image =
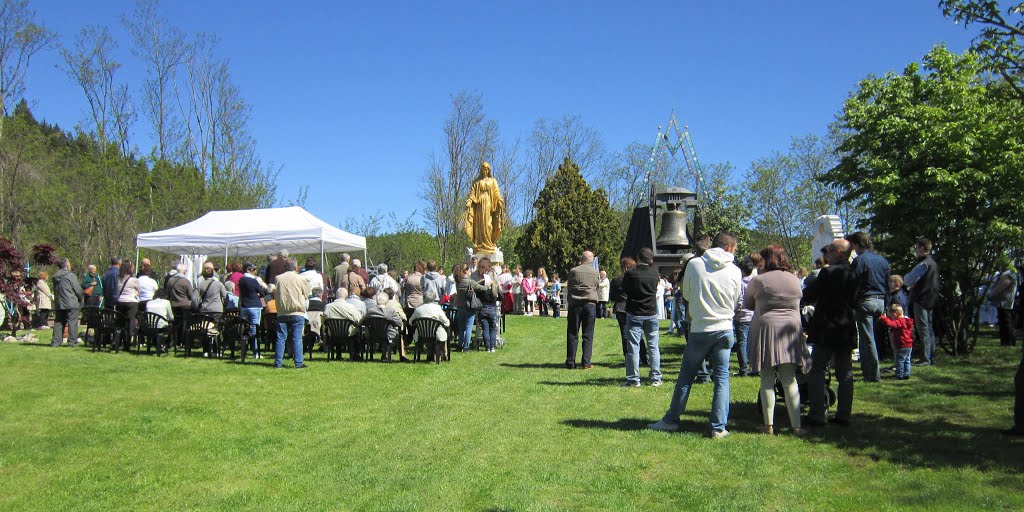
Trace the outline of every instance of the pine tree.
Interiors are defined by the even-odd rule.
[[[622,240],[617,218],[609,203],[607,193],[602,189],[591,189],[583,177],[577,164],[566,157],[556,172],[547,180],[534,205],[536,214],[516,244],[516,250],[525,268],[545,267],[558,272],[564,279],[568,270],[576,265],[582,252],[586,250],[592,250],[607,269],[612,270],[622,245]]]

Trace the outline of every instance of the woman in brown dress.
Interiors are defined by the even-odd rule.
[[[784,248],[773,245],[762,250],[760,254],[764,260],[763,269],[751,282],[747,288],[744,299],[744,308],[754,311],[750,332],[749,353],[752,372],[759,372],[761,379],[760,395],[764,420],[764,432],[774,434],[773,421],[775,402],[775,383],[777,379],[782,383],[793,434],[802,435],[800,419],[800,398],[795,376],[797,371],[802,371],[809,359],[809,353],[802,334],[799,304],[802,294],[801,281],[793,272]]]

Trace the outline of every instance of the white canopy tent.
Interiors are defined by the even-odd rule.
[[[330,225],[314,216],[302,208],[296,207],[219,211],[212,211],[191,222],[161,231],[139,234],[137,238],[137,249],[152,249],[160,252],[190,256],[209,254],[224,254],[226,261],[229,256],[266,256],[284,248],[294,254],[320,253],[322,263],[324,253],[363,251],[365,261],[366,243],[365,237],[352,234]]]

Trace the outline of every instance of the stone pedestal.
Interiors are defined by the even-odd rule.
[[[471,259],[475,257],[478,261],[483,258],[488,258],[491,262],[493,264],[497,266],[502,266],[504,261],[503,257],[503,253],[499,247],[497,247],[494,253],[474,253],[472,248],[467,248],[466,256],[465,260],[466,264],[470,263]]]
[[[841,225],[841,221],[839,217],[835,215],[823,215],[814,220],[814,235],[812,241],[812,261],[821,256],[821,249],[831,244],[834,240],[843,238],[844,236]]]

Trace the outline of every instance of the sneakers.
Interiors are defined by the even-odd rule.
[[[722,429],[724,430],[715,430],[711,432],[710,437],[713,439],[723,439],[731,434],[729,431]]]
[[[626,381],[621,384],[621,387],[637,388],[641,387],[641,383],[638,381]]]
[[[674,432],[678,431],[679,425],[673,423],[669,423],[662,419],[655,423],[650,424],[646,427],[651,430],[663,432]]]
[[[651,381],[650,385],[653,387],[660,387],[663,383],[663,381],[661,380],[653,380],[655,381]]]

